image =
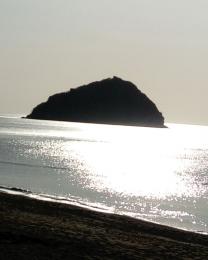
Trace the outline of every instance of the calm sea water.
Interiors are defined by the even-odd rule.
[[[169,129],[163,129],[72,123],[45,121],[0,117],[0,186],[8,188],[16,188],[29,191],[28,196],[37,195],[44,199],[51,198],[106,211],[130,216],[189,230],[208,233],[208,127],[185,125],[168,124]]]

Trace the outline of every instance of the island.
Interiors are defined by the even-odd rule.
[[[131,82],[123,80],[117,77],[113,77],[98,81],[72,89],[67,92],[60,93],[50,96],[47,101],[36,106],[26,118],[31,119],[56,120],[59,121],[81,122],[90,123],[108,124],[119,125],[140,126],[155,127],[164,127],[164,118],[161,112],[160,113],[155,104]]]

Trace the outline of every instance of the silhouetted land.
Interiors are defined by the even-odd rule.
[[[164,119],[162,115],[158,110],[155,104],[132,83],[115,77],[96,82],[91,83],[66,92],[53,95],[48,98],[47,102],[42,103],[35,107],[32,112],[27,118],[35,119],[54,120],[62,121],[83,122],[92,123],[111,124],[158,127],[164,127]]]
[[[57,259],[137,259],[208,259],[208,236],[182,231],[172,228],[134,219],[129,217],[97,212],[75,206],[37,200],[21,196],[9,195],[5,193],[0,193],[0,260],[10,259],[9,260],[25,259],[29,260]]]

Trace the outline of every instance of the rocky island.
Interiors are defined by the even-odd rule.
[[[47,101],[36,106],[31,113],[25,118],[36,119],[66,121],[91,123],[110,124],[156,127],[164,127],[164,118],[157,108],[155,104],[132,83],[128,81],[125,81],[117,77],[113,77],[81,86],[75,89],[71,89],[67,92],[59,93],[49,97]]]

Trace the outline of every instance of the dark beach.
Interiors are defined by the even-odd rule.
[[[156,259],[208,259],[208,236],[179,230],[172,228],[143,221],[124,216],[102,213],[79,207],[60,203],[44,201],[33,199],[19,195],[12,195],[1,192],[0,197],[0,259],[52,259]]]

